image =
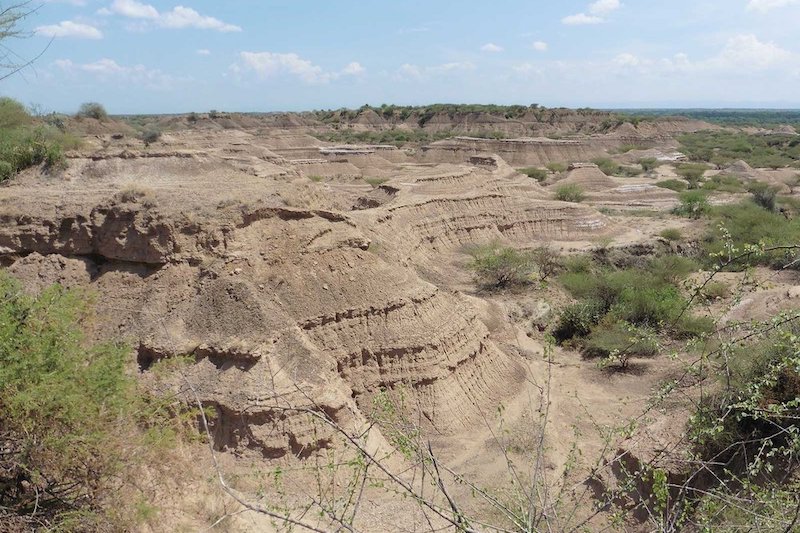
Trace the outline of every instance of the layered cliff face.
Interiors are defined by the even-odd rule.
[[[433,161],[445,161],[455,163],[467,162],[470,157],[481,154],[497,154],[510,164],[518,166],[544,166],[549,163],[571,161],[587,161],[604,153],[604,147],[599,143],[592,143],[589,139],[581,140],[557,140],[544,138],[496,139],[486,139],[467,137],[457,137],[435,142],[423,147],[423,159]]]
[[[465,430],[479,421],[484,409],[514,395],[526,376],[519,359],[496,346],[470,298],[421,280],[414,265],[465,244],[500,239],[522,244],[557,236],[584,235],[601,216],[588,208],[546,202],[542,193],[498,159],[476,166],[386,165],[387,183],[377,190],[363,183],[360,195],[383,199],[353,212],[288,207],[282,199],[287,191],[309,187],[293,165],[258,143],[203,134],[208,149],[192,148],[186,136],[175,136],[169,147],[151,151],[109,146],[73,156],[73,167],[63,179],[29,174],[0,190],[0,245],[4,263],[33,290],[51,282],[86,287],[97,294],[96,337],[122,339],[135,347],[133,358],[144,381],[157,362],[187,355],[192,362],[174,380],[173,389],[186,391],[180,380],[192,384],[201,402],[218,410],[214,431],[216,448],[267,457],[304,456],[334,443],[334,435],[315,426],[298,409],[322,411],[347,428],[365,424],[377,393],[403,391],[409,410],[439,434]],[[241,166],[268,162],[281,170],[264,177]],[[350,195],[347,182],[326,184],[329,198]],[[370,249],[376,235],[388,244],[389,255]]]

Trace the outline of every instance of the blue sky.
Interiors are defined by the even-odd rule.
[[[111,113],[159,113],[219,110],[238,111],[300,110],[387,103],[422,104],[435,102],[521,104],[537,103],[551,107],[800,107],[800,0],[508,0],[447,2],[434,0],[377,1],[353,0],[149,0],[44,0],[41,8],[24,23],[34,36],[4,43],[22,57],[34,57],[53,39],[35,66],[0,83],[0,93],[49,111],[72,112],[84,101],[101,101]]]

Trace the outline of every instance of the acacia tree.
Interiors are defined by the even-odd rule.
[[[8,40],[29,37],[31,32],[26,31],[20,27],[21,22],[35,12],[37,8],[33,7],[29,1],[17,2],[7,6],[0,2],[0,82],[34,63],[38,58],[42,56],[49,46],[49,43],[35,58],[27,59],[14,52],[7,44]]]

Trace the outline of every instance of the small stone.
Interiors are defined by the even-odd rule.
[[[263,290],[265,287],[265,285],[263,284],[259,284],[258,287],[259,289]]]
[[[349,279],[349,281],[354,282],[355,280],[356,279],[352,276],[350,276]]]
[[[322,288],[325,290],[329,290],[329,288],[327,284],[323,284]]]
[[[233,270],[233,274],[236,275],[238,275],[242,273],[242,269],[240,268],[236,268]]]

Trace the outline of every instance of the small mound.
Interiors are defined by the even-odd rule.
[[[556,183],[558,186],[575,184],[589,192],[594,192],[603,191],[617,187],[616,183],[599,169],[596,165],[586,164],[574,165],[564,179],[560,180]]]
[[[746,161],[740,160],[735,162],[725,169],[726,172],[739,176],[744,176],[749,177],[755,175],[755,171]]]

